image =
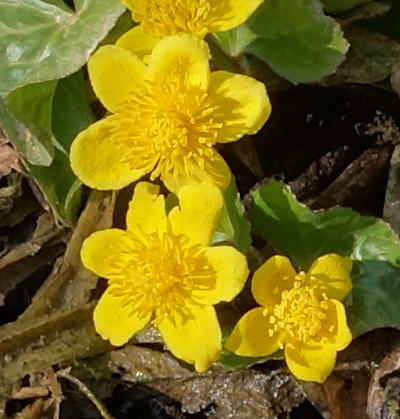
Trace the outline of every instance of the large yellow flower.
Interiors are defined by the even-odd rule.
[[[77,136],[72,145],[70,155],[72,169],[84,184],[96,189],[120,189],[150,172],[152,180],[159,176],[169,190],[176,192],[182,185],[210,180],[223,189],[229,184],[231,173],[225,162],[213,147],[217,142],[224,143],[238,140],[243,135],[257,133],[270,115],[271,107],[264,85],[252,78],[221,71],[210,73],[207,43],[197,38],[187,35],[168,37],[159,42],[152,53],[147,66],[137,56],[125,49],[110,45],[101,47],[91,58],[88,65],[91,82],[95,92],[107,109],[113,114],[93,124]]]
[[[101,297],[94,311],[94,322],[97,332],[116,346],[123,345],[138,331],[151,322],[159,329],[167,346],[175,356],[195,365],[196,371],[205,371],[221,354],[221,331],[213,305],[222,301],[231,301],[241,290],[249,273],[245,256],[231,246],[219,246],[209,247],[223,203],[222,195],[219,189],[211,183],[183,187],[179,193],[179,205],[166,214],[164,197],[158,194],[158,186],[143,181],[137,185],[127,213],[127,230],[111,229],[96,232],[85,240],[81,252],[83,264],[98,275],[108,279],[108,287]]]
[[[127,6],[132,12],[133,19],[141,24],[125,33],[118,41],[117,45],[127,48],[141,56],[147,55],[159,39],[172,35],[179,34],[190,34],[199,37],[204,37],[207,33],[225,31],[233,28],[246,21],[264,0],[122,0],[123,4]]]
[[[317,259],[307,272],[296,273],[287,257],[275,256],[266,261],[255,273],[252,282],[252,292],[257,302],[262,306],[249,311],[239,321],[225,345],[228,349],[241,356],[266,356],[284,347],[286,363],[293,374],[301,380],[323,382],[333,370],[337,352],[347,347],[352,340],[352,336],[347,324],[345,309],[340,301],[352,290],[350,275],[352,264],[351,260],[335,254],[327,254]]]

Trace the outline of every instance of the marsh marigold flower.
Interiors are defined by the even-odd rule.
[[[138,331],[149,323],[157,327],[170,351],[177,357],[195,365],[196,371],[205,371],[221,354],[221,331],[213,305],[222,301],[231,301],[241,290],[249,273],[245,256],[231,246],[209,246],[212,239],[223,203],[222,194],[216,186],[210,183],[186,186],[181,189],[178,196],[180,204],[166,214],[164,197],[158,194],[158,186],[144,181],[137,185],[127,213],[127,230],[111,229],[96,232],[85,240],[81,252],[81,257],[85,267],[108,280],[108,287],[101,297],[94,311],[94,321],[96,332],[116,346],[123,345]]]
[[[72,169],[84,184],[96,189],[120,189],[150,172],[152,181],[159,176],[168,189],[175,192],[183,185],[205,181],[212,181],[222,189],[228,185],[231,177],[230,170],[223,159],[214,148],[215,144],[235,141],[246,134],[253,134],[261,128],[269,116],[271,108],[264,85],[252,78],[221,71],[210,73],[207,44],[202,40],[189,36],[172,36],[159,42],[152,52],[147,65],[128,50],[111,45],[101,47],[91,58],[88,65],[91,82],[95,92],[111,115],[91,125],[77,136],[72,145],[70,155]]]
[[[347,324],[345,309],[341,301],[352,289],[350,274],[353,265],[350,259],[334,254],[327,254],[317,259],[307,272],[296,273],[287,257],[275,256],[266,261],[255,273],[252,282],[252,294],[261,306],[246,313],[239,321],[225,345],[228,349],[241,356],[265,356],[284,348],[285,358],[289,369],[297,378],[308,381],[324,382],[333,369],[335,364],[337,351],[343,350],[351,343],[352,336]]]
[[[246,21],[264,0],[122,0],[123,4],[132,12],[133,19],[140,24],[124,34],[118,41],[117,45],[127,48],[141,56],[147,55],[155,45],[157,41],[165,37],[177,34],[189,34],[199,37],[203,37],[208,33],[226,31],[235,27]]]

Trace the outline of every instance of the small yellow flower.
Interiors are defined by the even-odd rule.
[[[84,184],[96,189],[121,189],[146,174],[151,172],[151,180],[160,177],[168,189],[175,192],[183,185],[210,180],[223,189],[229,184],[231,175],[228,166],[214,148],[215,144],[235,141],[246,134],[255,134],[270,116],[271,107],[264,85],[252,78],[221,71],[210,73],[207,43],[197,38],[186,35],[165,38],[154,48],[147,65],[128,50],[110,45],[101,47],[91,58],[88,65],[90,78],[95,92],[105,106],[113,114],[89,126],[75,138],[71,148],[70,157],[72,169]]]
[[[204,37],[207,33],[225,31],[233,28],[246,21],[264,0],[122,0],[122,3],[132,11],[133,20],[141,24],[127,32],[118,40],[117,45],[129,49],[139,55],[144,56],[150,53],[157,41],[165,37],[177,34],[189,34],[199,37]]]
[[[223,301],[230,301],[242,290],[248,274],[246,257],[231,246],[219,246],[209,247],[223,203],[222,195],[219,189],[211,183],[183,187],[178,194],[179,205],[166,214],[164,197],[158,194],[158,186],[143,181],[137,185],[127,213],[127,230],[111,229],[96,232],[86,239],[81,250],[81,258],[85,267],[108,280],[108,287],[101,297],[94,311],[94,323],[97,332],[106,340],[117,346],[123,345],[138,331],[151,322],[159,329],[167,346],[175,356],[195,365],[196,371],[204,371],[221,355],[221,331],[213,305]]]
[[[324,382],[335,366],[336,352],[345,349],[351,342],[352,336],[347,324],[345,309],[341,301],[352,289],[350,274],[352,267],[352,261],[336,254],[327,254],[317,259],[307,272],[296,273],[287,257],[275,256],[266,261],[255,273],[252,282],[252,293],[258,303],[262,306],[249,311],[239,321],[225,346],[238,355],[247,356],[266,356],[284,347],[286,362],[290,370],[297,378],[307,381]]]

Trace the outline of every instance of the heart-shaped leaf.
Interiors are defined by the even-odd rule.
[[[247,22],[233,30],[214,35],[221,48],[230,55],[235,56],[245,53],[249,53],[257,56],[268,64],[276,73],[294,83],[316,81],[332,73],[344,58],[348,48],[348,44],[337,22],[323,13],[322,5],[319,0],[269,0],[264,2]]]
[[[67,11],[65,7],[57,7],[58,2],[52,1],[53,5],[40,0],[1,0],[0,5],[0,54],[1,58],[0,63],[0,93],[8,93],[13,90],[24,85],[62,78],[75,72],[83,66],[100,41],[104,38],[123,12],[124,8],[119,0],[75,0],[75,11]]]
[[[297,201],[290,189],[280,182],[272,181],[252,193],[251,219],[255,232],[279,250],[287,254],[298,269],[307,269],[315,259],[324,254],[335,253],[349,257],[355,261],[352,273],[353,291],[346,301],[349,323],[353,333],[357,335],[371,329],[382,327],[400,327],[400,312],[397,307],[400,296],[400,246],[398,238],[387,224],[378,218],[362,216],[353,210],[339,207],[327,210],[313,211]]]

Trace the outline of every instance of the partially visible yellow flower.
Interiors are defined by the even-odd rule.
[[[219,358],[221,351],[221,331],[213,305],[223,301],[230,301],[242,290],[248,274],[246,257],[231,246],[209,246],[212,239],[223,203],[222,195],[219,189],[211,183],[183,187],[178,194],[179,205],[166,214],[164,197],[158,194],[158,186],[143,181],[137,185],[127,213],[127,230],[111,229],[96,232],[85,240],[81,252],[81,258],[85,267],[108,280],[108,287],[101,297],[94,311],[94,322],[96,330],[102,337],[117,346],[123,345],[138,331],[150,322],[159,329],[168,348],[177,357],[195,365],[196,371],[204,371]]]
[[[149,54],[157,41],[165,37],[177,34],[189,34],[199,37],[203,37],[208,33],[226,31],[235,27],[246,21],[264,0],[122,0],[122,3],[132,11],[133,20],[141,24],[126,33],[118,40],[117,44],[132,51],[141,56]]]
[[[350,274],[352,267],[352,260],[335,254],[327,254],[317,259],[307,272],[296,273],[287,257],[279,256],[270,257],[255,273],[252,282],[252,294],[261,306],[246,313],[239,321],[225,346],[238,355],[247,356],[266,356],[284,347],[286,362],[290,370],[297,378],[308,381],[324,382],[335,366],[336,352],[345,349],[351,342],[352,336],[347,324],[345,309],[341,301],[352,289]]]
[[[159,176],[168,189],[175,192],[183,185],[211,181],[223,189],[229,184],[231,175],[229,168],[213,146],[217,143],[233,142],[246,134],[255,134],[270,116],[271,108],[265,86],[253,78],[221,71],[210,73],[208,58],[209,51],[206,43],[198,38],[186,35],[168,37],[159,42],[153,50],[147,65],[128,50],[112,45],[102,46],[91,58],[88,65],[91,82],[95,93],[112,115],[91,125],[77,136],[72,145],[70,155],[72,169],[83,183],[93,188],[102,190],[122,188],[150,172],[152,181]]]

